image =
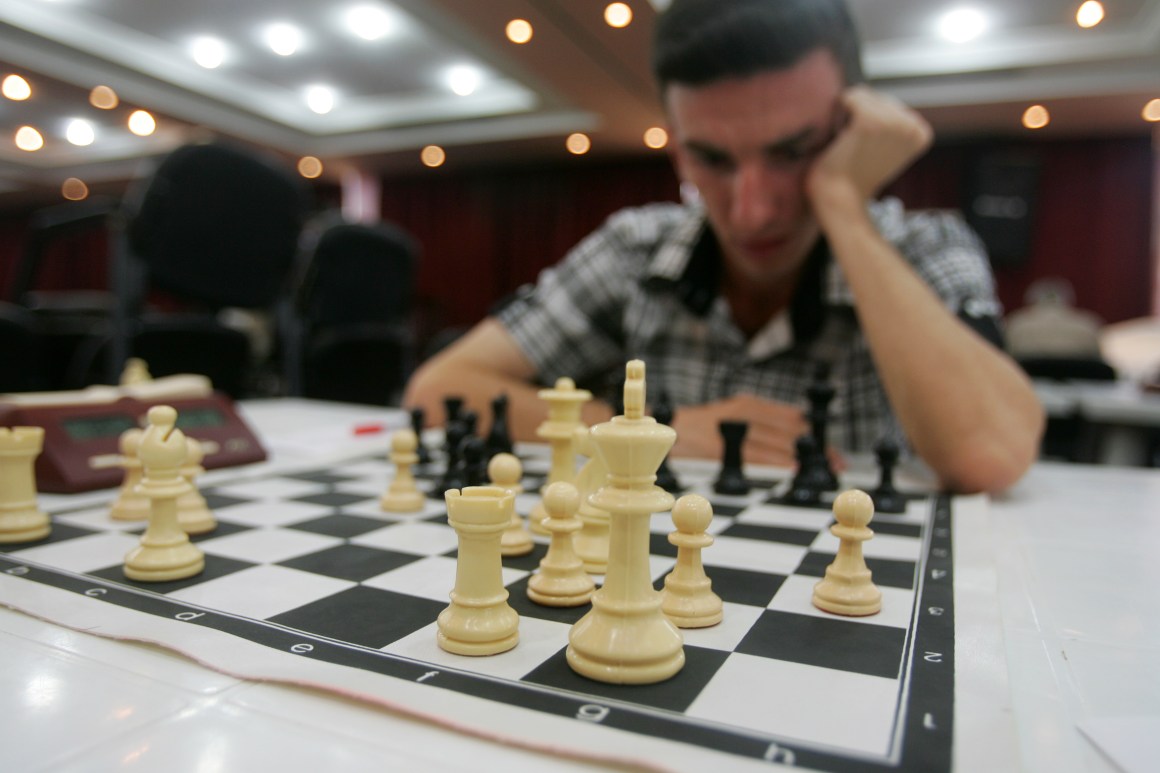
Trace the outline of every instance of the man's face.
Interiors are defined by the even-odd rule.
[[[838,99],[844,87],[841,70],[828,50],[817,50],[789,70],[765,72],[742,79],[725,80],[697,87],[674,84],[667,88],[666,99],[674,141],[672,153],[681,178],[697,187],[724,254],[728,279],[757,289],[777,286],[793,277],[820,233],[805,196],[804,183],[811,162],[832,140],[838,121]]]

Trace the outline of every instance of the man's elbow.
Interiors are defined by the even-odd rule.
[[[978,433],[961,439],[946,457],[932,464],[945,488],[955,493],[967,494],[1000,492],[1009,488],[1021,479],[1038,458],[1045,422],[1042,412],[1027,417],[1021,425],[1001,434]]]

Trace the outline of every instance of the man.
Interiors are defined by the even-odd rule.
[[[531,439],[546,410],[535,396],[538,386],[565,374],[592,386],[623,371],[624,360],[638,356],[647,363],[650,400],[665,394],[675,403],[676,454],[716,457],[721,447],[717,425],[723,419],[747,420],[746,461],[792,465],[796,438],[808,431],[803,412],[805,390],[819,364],[829,367],[837,389],[830,441],[845,450],[865,450],[896,429],[950,489],[973,492],[1003,489],[1019,478],[1036,457],[1044,416],[1028,381],[1011,359],[978,331],[997,330],[993,284],[979,241],[956,219],[936,215],[906,216],[897,203],[871,203],[872,197],[928,148],[932,130],[914,111],[863,84],[858,41],[843,0],[675,0],[657,23],[653,64],[671,127],[671,155],[682,182],[695,187],[699,201],[688,206],[658,205],[618,213],[524,294],[418,370],[404,400],[436,411],[443,394],[462,393],[478,411],[500,391],[509,394],[513,435]],[[594,423],[612,415],[607,401],[588,403],[583,420]]]

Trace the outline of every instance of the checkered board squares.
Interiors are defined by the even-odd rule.
[[[950,530],[951,498],[930,496],[915,500],[905,514],[876,516],[864,553],[883,596],[883,612],[866,618],[835,617],[812,606],[811,591],[838,549],[828,505],[810,508],[779,503],[787,481],[772,476],[743,497],[719,497],[711,491],[713,469],[674,466],[688,492],[704,494],[714,504],[713,545],[702,552],[704,566],[725,605],[725,618],[718,626],[684,631],[686,666],[671,680],[648,686],[609,685],[578,676],[566,663],[567,632],[589,608],[560,609],[537,606],[526,597],[527,584],[548,547],[542,536],[529,556],[505,559],[501,576],[520,619],[520,644],[508,653],[480,659],[449,654],[436,646],[436,617],[447,606],[456,571],[457,539],[442,501],[431,496],[420,514],[384,514],[377,502],[394,473],[381,459],[366,459],[326,468],[223,481],[202,491],[220,521],[216,531],[193,538],[206,554],[206,571],[195,577],[167,583],[136,583],[123,578],[122,557],[136,544],[145,524],[110,520],[106,504],[55,513],[53,533],[44,542],[6,546],[0,570],[87,596],[96,582],[105,589],[93,603],[113,603],[148,616],[183,619],[265,647],[301,652],[305,641],[312,660],[365,670],[370,692],[393,698],[399,679],[422,683],[435,697],[432,706],[448,707],[448,693],[488,701],[497,711],[530,709],[561,718],[599,715],[599,724],[661,742],[678,762],[688,744],[726,754],[728,759],[781,760],[820,770],[949,770],[954,682]],[[677,560],[668,513],[650,517],[650,571],[658,590]],[[536,503],[549,465],[546,453],[525,457],[525,493],[516,499],[523,515]],[[418,470],[419,485],[431,487],[441,469]],[[551,741],[568,748],[568,733]]]

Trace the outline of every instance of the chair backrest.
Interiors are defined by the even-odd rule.
[[[1117,379],[1117,373],[1111,365],[1099,358],[1065,357],[1019,357],[1016,361],[1030,377],[1055,380],[1074,380],[1110,381]]]

